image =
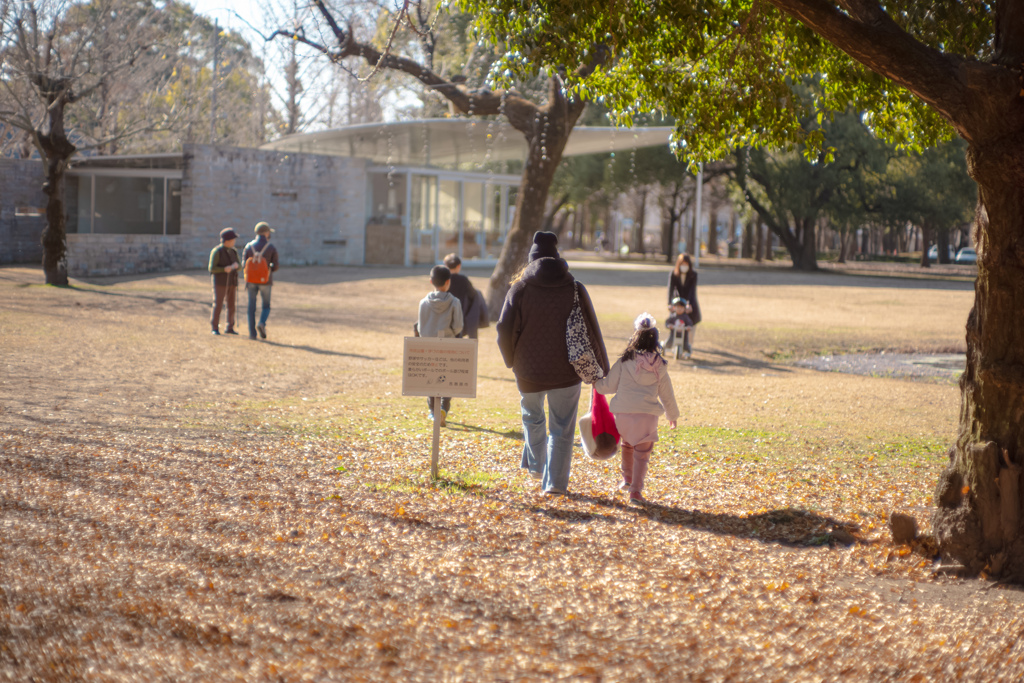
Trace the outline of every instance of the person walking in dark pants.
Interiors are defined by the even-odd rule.
[[[243,262],[247,264],[246,275],[246,288],[248,296],[247,316],[248,320],[249,338],[253,340],[257,339],[257,332],[262,339],[267,339],[266,326],[271,307],[271,297],[273,272],[279,268],[279,256],[276,247],[270,243],[270,234],[275,231],[265,222],[258,222],[255,227],[256,238],[247,244],[243,253]],[[255,317],[257,294],[263,303],[258,324]],[[250,271],[260,273],[257,277],[250,276]]]
[[[557,249],[557,236],[550,232],[535,232],[528,257],[528,264],[509,289],[496,325],[497,342],[506,366],[512,369],[521,397],[521,411],[524,439],[521,467],[537,480],[546,494],[566,494],[569,483],[578,404],[581,392],[581,379],[569,360],[567,326],[577,300],[588,329],[590,346],[604,374],[609,370],[607,353],[590,297],[585,287],[576,281]]]
[[[234,330],[238,276],[238,270],[240,266],[240,258],[236,247],[237,233],[231,228],[226,228],[220,232],[221,244],[211,250],[208,269],[211,274],[214,291],[214,299],[211,320],[212,333],[220,336],[219,325],[220,313],[226,301],[226,334],[233,335],[238,333]]]
[[[463,337],[477,339],[481,318],[486,322],[486,307],[483,295],[475,289],[468,277],[460,273],[462,264],[460,257],[454,253],[444,256],[443,263],[451,271],[451,278],[449,292],[459,300],[463,310],[464,324]]]

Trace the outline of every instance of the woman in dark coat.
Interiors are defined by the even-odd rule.
[[[512,369],[521,395],[521,409],[524,432],[524,445],[521,466],[539,481],[545,493],[564,494],[568,487],[575,432],[577,411],[582,381],[568,360],[567,323],[577,294],[590,337],[591,347],[604,374],[610,369],[607,354],[590,298],[584,286],[576,282],[557,250],[557,235],[549,232],[536,232],[534,237],[527,266],[508,292],[496,327],[497,341],[506,366]],[[545,398],[548,405],[548,416],[544,409]]]
[[[689,357],[692,352],[692,345],[695,327],[701,320],[701,314],[697,294],[697,273],[693,267],[691,256],[686,253],[681,253],[677,258],[673,269],[669,276],[668,293],[668,301],[671,309],[671,303],[674,298],[679,297],[687,301],[687,307],[686,312],[692,321],[693,326],[685,331],[684,335],[683,346],[686,357]]]

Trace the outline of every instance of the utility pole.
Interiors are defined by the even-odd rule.
[[[211,127],[210,144],[216,144],[217,137],[216,133],[217,113],[217,86],[220,50],[219,39],[219,26],[216,19],[214,23],[213,46],[213,62],[211,92]]]
[[[699,266],[702,236],[702,196],[703,174],[703,164],[699,163],[698,172],[696,178],[696,198],[695,205],[694,232],[694,244],[692,248],[694,257],[694,269]]]

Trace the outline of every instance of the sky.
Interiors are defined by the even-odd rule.
[[[248,40],[253,41],[254,37],[249,29],[239,16],[258,28],[262,27],[262,13],[257,0],[186,0],[198,13],[216,20],[222,26],[243,34]]]
[[[261,4],[267,4],[265,0],[182,0],[192,6],[198,14],[217,20],[218,24],[239,34],[250,43],[255,54],[261,56],[266,64],[270,63],[269,55],[266,51],[269,47],[256,31],[266,31]],[[405,107],[413,106],[419,101],[410,95],[406,94],[401,96],[388,95],[382,103],[384,107],[384,119],[389,120],[396,118],[396,112]],[[279,93],[284,91],[283,78],[271,68],[267,73],[272,85]],[[248,26],[246,22],[252,25],[256,30]]]

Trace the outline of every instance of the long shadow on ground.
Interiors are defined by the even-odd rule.
[[[784,508],[745,516],[722,513],[711,513],[652,503],[639,507],[627,506],[623,499],[569,493],[566,497],[571,500],[584,502],[618,511],[629,510],[654,522],[685,527],[722,536],[732,536],[795,547],[817,546],[834,543],[848,543],[854,540],[849,534],[860,529],[858,524],[796,508]],[[611,515],[525,504],[524,509],[554,519],[570,522],[605,521],[616,518]]]
[[[453,422],[449,419],[446,424],[455,431],[462,431],[491,433],[502,437],[519,441],[524,441],[524,435],[521,429],[515,429],[503,431],[489,429],[468,424]]]
[[[340,352],[303,345],[297,345],[287,344],[265,340],[261,340],[262,344],[288,349],[298,350],[321,355],[337,356],[341,357],[356,358],[366,360],[384,360],[384,357],[369,356],[360,354]]]
[[[693,359],[693,363],[703,370],[709,370],[713,372],[725,372],[736,369],[757,370],[785,373],[793,373],[792,368],[720,350],[700,350]],[[671,365],[675,361],[669,360]]]
[[[783,508],[750,515],[705,512],[698,510],[690,510],[650,502],[642,507],[627,506],[625,498],[611,497],[572,493],[550,499],[553,504],[561,500],[586,503],[607,509],[607,512],[593,512],[534,502],[515,497],[511,500],[505,495],[485,485],[465,482],[442,477],[436,484],[441,487],[486,498],[495,498],[529,513],[568,523],[622,522],[621,513],[630,512],[656,523],[684,527],[721,536],[730,536],[798,548],[838,544],[844,545],[858,541],[851,534],[860,530],[860,524],[797,508]]]

